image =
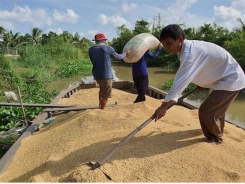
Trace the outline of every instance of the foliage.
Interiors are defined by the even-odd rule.
[[[149,24],[146,20],[140,19],[142,20],[136,21],[134,30],[133,31],[133,36],[135,36],[141,33],[150,33]]]
[[[117,27],[117,32],[118,38],[114,38],[110,44],[116,51],[117,52],[119,53],[123,51],[124,46],[133,36],[132,30],[131,32],[128,28],[127,29],[125,25],[121,25],[123,26]]]
[[[31,37],[33,41],[33,44],[40,44],[40,43],[42,32],[43,31],[37,28],[33,28],[32,31],[32,36]]]
[[[44,91],[44,85],[42,82],[35,80],[31,80],[33,81],[29,81],[23,82],[23,83],[20,89],[21,89],[21,93],[24,94],[23,99],[23,103],[31,103],[29,104],[40,103],[47,104],[51,102],[51,100],[54,96],[58,94],[58,92],[57,91],[53,91],[49,92]],[[0,117],[2,121],[1,120],[0,127],[0,131],[6,131],[14,127],[15,125],[15,121],[23,119],[23,113],[21,108],[19,107],[15,107],[9,106],[11,107],[1,107],[0,110]],[[26,117],[26,118],[28,122],[35,118],[35,116],[43,109],[39,107],[25,107]]]
[[[169,91],[172,85],[173,85],[174,79],[172,79],[166,82],[165,83],[163,87],[166,91]],[[191,83],[186,87],[188,88],[185,88],[184,92],[188,92],[194,89],[195,87],[196,89],[196,85],[192,83]]]
[[[192,36],[193,38],[190,37],[189,39],[197,39],[206,41],[214,43],[222,47],[223,47],[225,41],[229,40],[231,39],[230,32],[226,29],[222,27],[217,25],[218,24],[213,23],[213,25],[209,24],[204,24],[204,26],[201,26],[197,32],[196,30],[196,34],[191,34],[195,36]]]
[[[164,24],[163,26],[161,16],[159,13],[154,19],[152,27],[152,30],[150,31],[152,35],[153,35],[157,38],[159,39],[160,34],[163,28],[164,28]]]
[[[6,91],[12,90],[13,87],[16,87],[17,89],[16,83],[17,81],[13,73],[13,70],[14,66],[12,65],[11,58],[6,58],[1,55],[0,56],[0,82],[1,80],[0,87],[0,94],[3,94],[5,90]]]
[[[83,75],[90,75],[91,73],[92,66],[90,62],[87,62],[87,60],[68,60],[70,61],[63,60],[63,61],[57,71],[59,77],[65,78],[68,77],[77,76],[78,74]]]
[[[92,66],[89,59],[80,59],[84,55],[79,48],[72,47],[69,43],[65,43],[56,36],[53,41],[52,38],[48,44],[44,45],[38,44],[21,46],[18,48],[20,55],[19,59],[15,60],[1,56],[1,61],[0,74],[2,77],[2,81],[0,87],[1,95],[5,91],[11,90],[16,92],[17,87],[19,86],[23,97],[22,99],[23,103],[38,103],[49,104],[54,96],[58,94],[58,91],[52,91],[48,92],[44,90],[46,86],[45,84],[60,78],[71,77],[79,75],[90,75]],[[0,124],[1,130],[6,131],[13,128],[16,120],[23,119],[23,113],[21,107],[0,107],[0,117],[2,120]],[[43,110],[42,108],[32,107],[25,107],[27,121],[31,121],[38,114]],[[58,45],[54,40],[58,40]],[[5,100],[2,95],[1,99]]]
[[[18,46],[19,42],[18,40],[20,35],[20,33],[18,32],[14,34],[13,35],[12,31],[8,31],[10,32],[4,33],[3,40],[3,45],[7,46],[8,47],[14,47]]]
[[[76,46],[77,47],[81,49],[82,53],[87,53],[89,48],[93,45],[95,44],[86,38],[84,36],[79,42],[75,44]]]
[[[230,53],[238,62],[244,69],[245,65],[245,52],[244,54],[245,48],[245,32],[243,31],[241,32],[236,34],[231,41],[226,41],[224,45],[224,49],[225,47]]]
[[[156,67],[159,66],[169,68],[177,68],[179,65],[179,60],[177,55],[172,55],[168,53],[167,52],[166,50],[162,49],[159,54],[157,58],[154,60],[148,59],[147,57],[147,65],[150,66]],[[152,52],[154,52],[153,50]]]

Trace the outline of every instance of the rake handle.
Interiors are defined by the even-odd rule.
[[[137,128],[125,137],[117,144],[113,147],[103,156],[92,166],[92,169],[96,169],[97,168],[105,162],[108,158],[109,157],[116,151],[116,149],[125,143],[138,132],[148,124],[154,119],[155,119],[155,114],[153,114],[153,115]]]

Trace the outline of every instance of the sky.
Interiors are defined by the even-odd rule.
[[[94,35],[101,32],[105,34],[109,41],[117,37],[117,27],[124,25],[129,29],[133,31],[136,21],[144,19],[152,26],[153,22],[160,16],[162,25],[166,26],[169,24],[184,24],[187,28],[191,27],[198,28],[208,23],[212,24],[214,23],[230,30],[241,27],[241,23],[236,20],[240,17],[245,24],[245,0],[0,0],[0,26],[4,28],[8,31],[12,31],[14,35],[17,31],[21,34],[31,33],[32,28],[40,28],[42,32],[47,34],[51,31],[60,34],[65,30],[72,34],[79,33],[80,39],[84,37],[90,40],[94,39]]]

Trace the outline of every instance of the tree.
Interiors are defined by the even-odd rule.
[[[72,46],[80,48],[79,47],[80,36],[78,32],[76,32],[72,37],[72,41],[71,42]]]
[[[229,51],[229,52],[237,61],[243,68],[244,70],[245,66],[245,59],[244,61],[245,55],[244,51],[245,49],[245,32],[243,31],[241,32],[237,32],[233,37],[233,39],[229,41],[229,40],[225,42],[224,47],[225,49]]]
[[[25,45],[32,44],[33,46],[32,36],[30,34],[26,33],[25,35],[20,35],[19,38],[18,37],[20,44],[19,42],[18,48],[19,46],[20,45]]]
[[[218,24],[213,23],[213,25],[209,24],[204,24],[204,26],[201,26],[197,32],[196,38],[198,38],[202,40],[211,42],[216,44],[222,47],[227,40],[231,40],[231,35],[228,29],[222,27],[217,25]]]
[[[118,38],[113,38],[111,45],[112,46],[114,47],[117,52],[122,52],[124,47],[129,40],[133,37],[133,33],[127,28],[125,27],[127,26],[123,25],[118,27],[117,28],[117,32]]]
[[[82,52],[87,53],[89,48],[93,45],[93,42],[92,42],[86,38],[84,36],[79,42],[79,48],[81,48]]]
[[[133,30],[133,34],[134,36],[139,34],[142,33],[150,33],[149,27],[149,23],[146,21],[142,19],[138,21],[136,21],[135,25],[135,29]]]
[[[7,48],[7,52],[10,53],[9,51],[9,47],[14,47],[18,46],[19,42],[20,44],[19,37],[20,33],[18,31],[17,33],[13,35],[12,31],[6,33],[4,33],[3,38],[3,46],[4,44]]]
[[[185,34],[185,38],[191,40],[193,40],[198,39],[197,34],[197,30],[194,28],[187,28],[183,30]]]
[[[20,33],[18,32],[13,35],[12,31],[9,32],[4,34],[4,44],[5,42],[6,46],[15,47],[19,44],[19,39]]]
[[[34,44],[40,44],[41,42],[42,34],[42,30],[38,28],[33,28],[32,31],[32,35],[31,33],[32,39]]]
[[[48,35],[46,34],[42,34],[41,39],[41,43],[42,45],[46,45],[48,42]]]
[[[3,42],[1,41],[6,30],[4,28],[0,26],[0,36],[1,40],[0,41],[0,45],[3,45]],[[1,51],[0,51],[1,54],[3,52]]]
[[[151,32],[152,34],[153,35],[158,38],[159,38],[160,35],[162,30],[164,27],[164,25],[160,22],[162,22],[161,17],[161,16],[159,13],[158,16],[155,18],[154,19]]]
[[[42,34],[42,38],[45,38],[46,40],[46,44],[52,44],[50,45],[54,44],[58,44],[62,42],[63,41],[61,36],[58,35],[54,32],[50,31],[47,36],[43,35]]]
[[[73,37],[73,42],[79,42],[80,38],[80,36],[78,32],[76,32]]]
[[[242,26],[241,30],[245,32],[245,26],[244,22],[240,19],[242,18],[237,18],[237,21],[241,23],[242,25]]]
[[[65,42],[72,43],[73,38],[72,34],[67,31],[63,31],[63,32],[60,36],[62,37]]]
[[[0,37],[2,34],[3,36],[6,31],[5,28],[4,29],[1,25],[0,28]]]

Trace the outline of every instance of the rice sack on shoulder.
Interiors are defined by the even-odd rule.
[[[132,51],[131,52],[130,56],[124,58],[123,60],[128,63],[134,63],[138,61],[143,55],[147,50],[155,49],[159,44],[160,42],[156,37],[149,33],[142,33],[137,35],[128,41],[126,45],[124,46],[123,51],[124,52],[128,50]]]

